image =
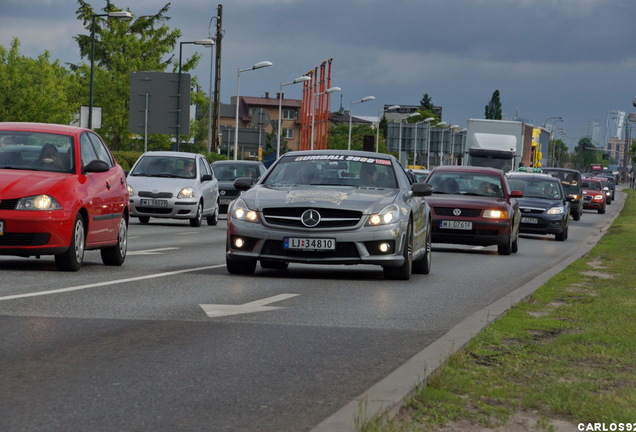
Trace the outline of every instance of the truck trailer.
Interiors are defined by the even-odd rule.
[[[501,169],[507,172],[516,169],[521,166],[527,167],[534,166],[540,166],[542,157],[541,148],[541,141],[549,140],[549,134],[544,130],[521,121],[481,119],[469,119],[467,124],[466,139],[467,156],[464,160],[466,165],[492,167]]]

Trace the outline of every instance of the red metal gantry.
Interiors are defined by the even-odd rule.
[[[303,94],[300,117],[301,129],[300,150],[321,149],[326,149],[328,141],[329,121],[330,94],[324,92],[330,88],[331,80],[331,69],[332,59],[328,59],[305,75],[312,77],[310,81],[306,81],[303,86]]]

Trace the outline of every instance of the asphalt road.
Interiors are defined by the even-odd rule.
[[[130,224],[129,255],[121,269],[103,266],[98,252],[88,252],[85,265],[78,273],[58,273],[50,256],[39,260],[0,256],[0,431],[308,431],[393,371],[458,323],[586,247],[622,205],[623,195],[620,191],[605,215],[586,211],[579,222],[571,222],[569,240],[559,243],[552,237],[522,236],[519,253],[500,257],[495,247],[481,248],[444,245],[434,245],[432,274],[413,276],[410,281],[385,281],[378,266],[318,266],[290,265],[288,272],[258,269],[254,276],[231,276],[224,267],[225,220],[215,227],[192,228],[185,222],[151,220],[151,225]]]

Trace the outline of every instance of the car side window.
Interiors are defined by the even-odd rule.
[[[100,138],[96,134],[88,132],[88,135],[97,155],[98,159],[107,163],[109,167],[113,167],[114,163],[110,154],[106,146]]]
[[[82,166],[85,166],[92,161],[98,159],[97,155],[93,146],[87,134],[85,133],[81,135],[80,143]]]
[[[206,174],[210,174],[209,167],[209,166],[203,158],[201,158],[198,160],[199,164],[199,171],[201,176]]]

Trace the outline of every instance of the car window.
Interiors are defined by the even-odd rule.
[[[206,162],[204,158],[199,158],[199,171],[201,175],[211,174],[210,173],[210,168],[208,163]]]
[[[74,153],[73,138],[65,135],[46,133],[11,131],[0,131],[0,169],[17,169],[58,172],[65,172],[69,173],[74,171]]]
[[[539,179],[532,177],[514,177],[514,176],[508,179],[513,190],[518,190],[524,193],[523,194],[524,198],[555,199],[563,199],[562,190],[559,186],[559,182],[551,179]]]
[[[98,159],[108,164],[109,167],[114,167],[114,162],[110,154],[103,141],[94,133],[88,132],[86,134],[90,140],[91,143],[94,149]]]
[[[262,176],[265,170],[263,169],[261,164],[239,164],[223,163],[221,164],[213,164],[212,168],[217,179],[221,181],[232,181],[240,177],[250,177],[254,179],[258,179]]]
[[[267,185],[334,185],[379,188],[397,188],[398,182],[394,168],[390,159],[385,159],[336,155],[310,155],[301,157],[291,156],[281,158],[278,163],[271,168],[263,182]],[[406,178],[406,174],[402,171],[402,175]]]
[[[143,155],[135,165],[129,175],[134,176],[159,177],[178,178],[185,178],[192,179],[196,178],[195,161],[192,157],[176,157],[160,155]]]
[[[81,149],[81,156],[82,166],[87,166],[91,161],[99,159],[94,147],[91,141],[86,133],[81,135],[80,143]]]
[[[433,187],[433,193],[448,194],[460,194],[495,197],[500,198],[504,196],[504,190],[501,177],[485,173],[472,173],[444,171],[438,171],[432,173],[426,181]]]

